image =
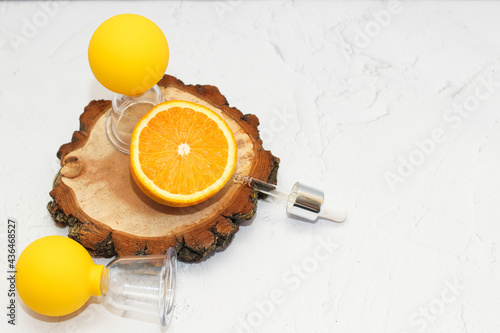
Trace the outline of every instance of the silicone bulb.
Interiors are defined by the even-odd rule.
[[[167,41],[161,29],[152,21],[142,16],[134,14],[122,14],[110,18],[101,24],[94,33],[89,43],[88,58],[91,69],[97,80],[106,88],[116,93],[131,96],[139,96],[154,86],[162,77],[167,67],[169,58],[169,50]]]
[[[346,208],[340,205],[326,201],[325,201],[322,206],[319,215],[321,218],[328,219],[335,222],[342,222],[346,220],[348,216],[348,212]]]
[[[18,259],[16,267],[16,285],[19,295],[26,305],[36,312],[49,316],[60,316],[72,313],[85,304],[90,296],[101,296],[101,277],[104,266],[95,264],[86,249],[74,240],[60,236],[48,236],[39,239],[27,246]]]

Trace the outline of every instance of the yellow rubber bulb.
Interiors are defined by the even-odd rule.
[[[89,43],[88,56],[89,63],[93,73],[99,82],[108,89],[116,93],[131,96],[139,96],[154,86],[162,77],[167,67],[169,58],[169,50],[167,41],[161,29],[152,21],[142,16],[134,14],[122,14],[110,18],[101,24],[94,33]]]
[[[77,310],[86,303],[90,296],[101,296],[101,275],[105,266],[95,264],[86,249],[74,240],[60,236],[48,236],[39,239],[28,245],[18,258],[16,269],[16,285],[19,295],[26,305],[36,312],[49,316],[60,316],[69,314]]]

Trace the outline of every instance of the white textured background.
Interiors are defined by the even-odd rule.
[[[55,155],[60,145],[69,141],[85,105],[92,99],[111,98],[111,93],[97,83],[88,66],[86,51],[91,35],[100,23],[112,15],[129,12],[141,14],[157,22],[168,38],[171,54],[168,72],[189,84],[215,84],[235,107],[258,116],[265,147],[281,158],[278,182],[288,189],[297,180],[325,189],[329,197],[346,205],[351,212],[347,223],[339,225],[324,221],[311,224],[287,218],[280,207],[261,201],[256,217],[240,229],[229,248],[197,264],[179,264],[179,284],[175,313],[169,332],[500,332],[500,253],[499,157],[500,137],[500,1],[448,2],[236,1],[152,1],[52,3],[48,2],[0,2],[0,217],[2,225],[0,232],[0,331],[14,332],[156,332],[156,325],[110,313],[96,298],[75,315],[52,319],[36,316],[18,303],[16,326],[7,325],[6,241],[7,217],[18,219],[18,254],[34,239],[51,234],[67,235],[67,230],[56,227],[45,208],[59,161]]]

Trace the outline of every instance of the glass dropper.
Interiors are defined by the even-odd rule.
[[[317,189],[307,185],[296,182],[290,191],[284,190],[273,184],[268,183],[249,176],[233,175],[233,181],[249,187],[259,192],[276,198],[280,201],[286,203],[286,212],[290,215],[302,218],[311,221],[315,221],[318,217],[330,220],[336,222],[342,222],[346,220],[348,214],[346,208],[337,204],[325,201],[323,191]]]

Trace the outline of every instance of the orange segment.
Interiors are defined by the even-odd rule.
[[[134,130],[130,146],[131,172],[134,179],[143,192],[157,202],[171,206],[189,206],[202,202],[215,194],[225,185],[232,175],[235,169],[237,152],[236,141],[230,128],[218,114],[204,106],[184,101],[167,101],[156,106],[139,121]]]

